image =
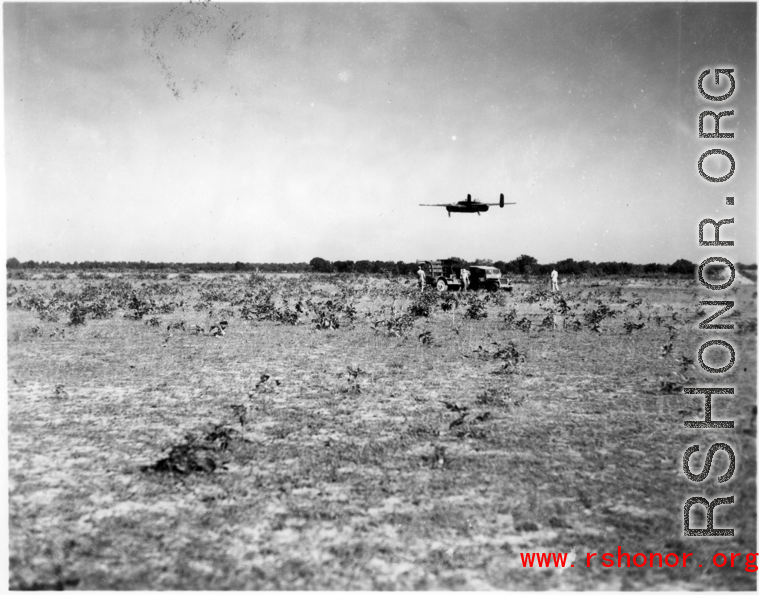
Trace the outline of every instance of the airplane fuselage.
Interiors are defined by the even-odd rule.
[[[462,201],[455,205],[450,205],[446,206],[446,210],[450,213],[452,212],[457,213],[472,213],[487,212],[489,208],[488,204],[483,204],[472,202]]]

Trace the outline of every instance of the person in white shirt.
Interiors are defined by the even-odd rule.
[[[425,287],[425,273],[421,265],[420,264],[417,273],[418,278],[419,276],[419,287],[420,291],[423,291]]]
[[[470,272],[466,269],[461,269],[461,273],[460,274],[462,282],[461,292],[462,291],[467,291],[469,286],[469,284]]]
[[[558,272],[554,269],[551,273],[550,278],[551,276],[551,288],[552,292],[557,292],[559,291],[558,284]]]

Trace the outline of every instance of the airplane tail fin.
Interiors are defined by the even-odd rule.
[[[471,203],[472,199],[471,194],[468,194],[467,197],[467,202],[470,203]]]
[[[500,195],[500,208],[503,208],[504,206],[504,195],[502,192]]]

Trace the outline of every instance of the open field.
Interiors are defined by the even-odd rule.
[[[740,285],[726,293],[737,302],[728,319],[737,329],[727,333],[739,357],[733,372],[721,380],[736,388],[734,398],[714,397],[713,419],[735,419],[735,431],[684,429],[683,420],[703,418],[703,397],[683,396],[681,386],[708,385],[712,380],[693,364],[699,344],[713,335],[698,330],[700,299],[715,299],[690,281],[578,281],[565,285],[556,300],[541,285],[516,284],[512,294],[420,295],[409,279],[332,276],[182,276],[166,280],[137,279],[127,274],[103,279],[12,280],[8,284],[8,340],[11,588],[145,589],[756,589],[756,573],[711,565],[713,552],[756,552],[756,285]],[[682,538],[682,503],[693,495],[712,497],[735,494],[736,505],[716,508],[715,527],[737,527],[735,538]],[[586,552],[616,552],[619,545],[626,552],[694,552],[687,568],[585,568]],[[689,482],[682,472],[683,451],[699,443],[690,469],[700,471],[709,444],[727,439],[738,459],[734,477],[722,486],[715,480],[726,468],[724,453],[716,455],[712,473],[702,485]],[[564,571],[522,568],[519,552],[576,552],[576,567]],[[693,507],[693,527],[704,527],[703,507]]]

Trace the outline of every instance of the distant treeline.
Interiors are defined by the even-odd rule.
[[[416,272],[416,262],[393,261],[346,260],[333,262],[316,256],[307,263],[245,263],[240,261],[233,263],[155,263],[143,261],[135,262],[104,262],[90,261],[66,263],[33,260],[22,262],[15,258],[7,259],[6,268],[28,270],[39,269],[67,271],[106,271],[115,272],[129,270],[185,273],[202,272],[243,272],[300,273],[309,272],[408,275]],[[476,265],[496,266],[505,274],[536,275],[547,275],[555,268],[560,275],[578,275],[595,276],[618,275],[634,276],[647,275],[693,275],[698,265],[682,258],[670,264],[636,264],[625,262],[606,262],[576,261],[571,258],[552,263],[539,264],[536,258],[526,255],[522,255],[508,262],[483,259],[468,261],[455,257],[451,258],[465,266]],[[757,264],[747,265],[736,263],[741,271],[755,271]]]

